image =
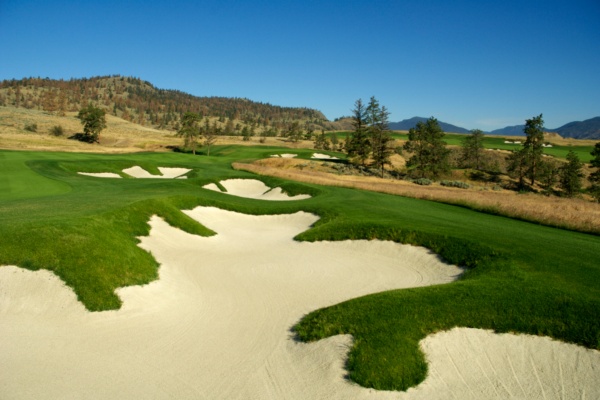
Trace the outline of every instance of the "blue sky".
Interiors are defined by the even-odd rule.
[[[526,119],[543,113],[546,127],[555,128],[572,121],[600,116],[600,0],[544,1],[444,1],[440,0],[404,1],[260,1],[58,1],[0,0],[0,80],[35,76],[65,79],[115,74],[139,77],[162,89],[176,89],[199,96],[243,97],[276,105],[308,107],[322,110],[329,119],[349,114],[356,99],[374,96],[391,111],[391,122],[416,116],[431,117],[470,129],[490,130],[523,123]]]

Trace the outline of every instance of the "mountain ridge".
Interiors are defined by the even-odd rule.
[[[428,120],[428,118],[420,117],[415,116],[409,119],[407,119],[397,122],[390,122],[388,127],[392,130],[409,130],[415,127],[418,122],[424,122]],[[459,133],[470,133],[470,130],[460,127],[444,122],[437,120],[440,126],[444,132]]]
[[[557,133],[564,138],[585,139],[600,139],[600,115],[599,117],[595,117],[582,121],[576,121],[570,122],[560,127],[554,129],[548,128],[544,129],[546,132]],[[490,134],[495,135],[524,136],[523,130],[526,125],[517,125],[513,126],[509,126],[489,132]]]

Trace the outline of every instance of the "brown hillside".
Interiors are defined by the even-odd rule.
[[[188,112],[198,113],[203,117],[215,117],[224,128],[229,121],[229,130],[240,130],[245,126],[259,132],[268,128],[279,131],[285,130],[293,122],[299,123],[303,129],[337,129],[337,124],[330,122],[320,111],[308,108],[281,107],[240,98],[210,97],[199,97],[175,90],[158,89],[148,82],[135,77],[109,76],[66,80],[59,80],[36,78],[27,78],[19,80],[5,80],[0,83],[0,106],[39,110],[59,115],[77,111],[90,102],[96,106],[105,109],[107,113],[141,125],[170,130],[177,130],[183,113]],[[237,134],[241,132],[227,132]]]

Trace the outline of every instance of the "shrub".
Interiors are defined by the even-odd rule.
[[[26,124],[24,128],[26,130],[32,132],[37,132],[37,124],[35,123],[31,123],[33,124]]]
[[[431,185],[432,183],[433,182],[429,179],[425,178],[421,178],[413,180],[413,184],[414,183],[421,185]]]
[[[64,134],[64,130],[62,126],[58,125],[53,127],[50,129],[50,134],[54,136],[63,136]]]
[[[451,187],[455,187],[459,188],[466,189],[470,188],[470,185],[468,183],[460,181],[450,181],[444,180],[439,183],[443,186]]]

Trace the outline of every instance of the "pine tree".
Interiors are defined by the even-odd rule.
[[[509,176],[518,179],[517,188],[519,190],[525,189],[525,179],[527,175],[528,167],[527,159],[528,159],[525,149],[519,150],[514,150],[511,154],[507,159],[508,162],[507,167],[506,166]]]
[[[592,156],[594,156],[590,163],[592,167],[596,168],[598,169],[589,176],[589,180],[592,184],[590,188],[590,194],[600,203],[600,141],[595,146],[591,153]]]
[[[418,122],[415,128],[410,128],[408,140],[404,145],[404,149],[414,154],[407,162],[407,167],[413,167],[419,177],[432,178],[436,178],[445,173],[449,172],[450,168],[448,158],[449,152],[443,139],[445,135],[438,122],[433,116],[425,122]]]
[[[483,139],[484,135],[482,131],[478,129],[474,129],[462,142],[462,151],[461,160],[464,166],[474,168],[477,170],[480,170],[482,166],[483,149],[484,149],[483,143]]]
[[[198,140],[200,133],[198,125],[200,118],[198,114],[191,112],[186,112],[183,116],[181,122],[181,126],[177,133],[177,135],[184,138],[184,148],[191,148],[194,155],[196,154],[196,149]]]
[[[385,165],[390,164],[390,158],[393,153],[390,143],[392,139],[390,135],[388,117],[389,119],[389,113],[385,106],[380,107],[376,99],[372,97],[368,106],[367,110],[369,129],[371,139],[372,157],[374,166],[381,170],[381,176],[383,179]]]
[[[559,182],[565,196],[572,197],[582,190],[582,179],[583,175],[582,170],[583,165],[580,161],[576,153],[570,150],[567,155],[567,164],[561,167],[559,173],[560,177]]]
[[[355,107],[352,111],[352,122],[354,129],[346,144],[346,151],[352,163],[357,164],[365,165],[371,151],[371,146],[366,119],[366,110],[360,98],[355,103]]]
[[[530,180],[532,187],[535,183],[538,166],[541,162],[543,151],[544,135],[542,113],[539,116],[526,120],[526,124],[524,130],[526,137],[523,147],[525,151],[527,165],[528,169],[527,174]]]

